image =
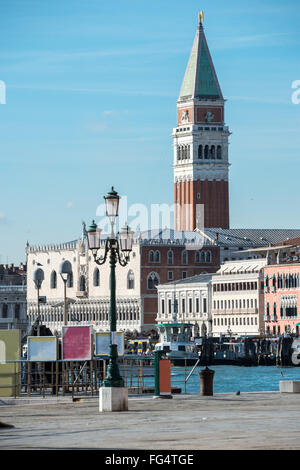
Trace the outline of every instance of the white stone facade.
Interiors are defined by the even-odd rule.
[[[110,290],[109,286],[110,270],[109,260],[102,266],[97,265],[88,249],[86,240],[80,240],[59,245],[53,245],[45,247],[27,247],[27,277],[28,281],[27,296],[27,313],[31,324],[37,318],[37,292],[33,279],[33,274],[36,268],[43,269],[45,278],[38,296],[46,298],[46,304],[40,303],[41,321],[53,331],[60,331],[63,323],[63,307],[54,305],[64,300],[64,285],[59,273],[59,267],[62,261],[68,260],[72,264],[73,281],[67,285],[67,298],[73,299],[76,303],[70,303],[68,308],[70,325],[83,324],[93,324],[97,331],[106,331],[110,329],[109,317],[110,305]],[[143,314],[141,310],[140,295],[140,265],[139,244],[134,244],[129,263],[126,267],[116,266],[117,330],[141,331],[143,327]],[[99,269],[99,276],[95,273]]]
[[[210,287],[212,275],[205,274],[192,277],[181,281],[173,282],[158,286],[158,310],[157,323],[162,323],[171,322],[175,320],[179,322],[185,322],[194,324],[193,332],[194,336],[202,336],[211,334],[211,319],[210,315],[211,297],[211,289]]]
[[[264,303],[263,282],[264,276],[263,271],[264,267],[267,263],[267,259],[253,259],[249,260],[229,261],[224,263],[216,274],[212,278],[212,307],[211,311],[212,319],[212,334],[217,337],[226,335],[253,336],[258,335],[264,331]]]

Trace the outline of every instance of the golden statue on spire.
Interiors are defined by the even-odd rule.
[[[204,12],[202,11],[200,11],[198,17],[199,15],[199,22],[200,24],[203,23],[204,19]]]

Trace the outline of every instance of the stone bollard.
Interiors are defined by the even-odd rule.
[[[199,370],[200,382],[200,395],[205,396],[213,396],[213,380],[215,371],[209,369],[206,365],[206,368],[200,371]]]

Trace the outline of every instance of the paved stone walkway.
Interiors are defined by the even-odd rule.
[[[76,402],[44,399],[34,404],[0,405],[0,421],[14,426],[14,428],[0,428],[0,449],[83,449],[87,448],[116,449],[165,449],[169,450],[180,449],[184,450],[193,449],[300,449],[300,394],[284,394],[272,393],[243,393],[239,396],[232,394],[219,394],[212,397],[202,397],[195,395],[175,395],[173,400],[155,399],[149,397],[129,398],[129,412],[115,413],[98,413],[98,399],[91,398]]]

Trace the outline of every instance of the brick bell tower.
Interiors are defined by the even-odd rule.
[[[181,89],[177,105],[178,123],[172,134],[174,150],[174,201],[176,205],[174,221],[175,230],[193,230],[197,227],[212,227],[229,228],[229,201],[228,178],[229,167],[228,158],[228,140],[230,133],[224,122],[224,100],[205,37],[203,26],[203,14],[202,11],[199,15],[199,23]]]

